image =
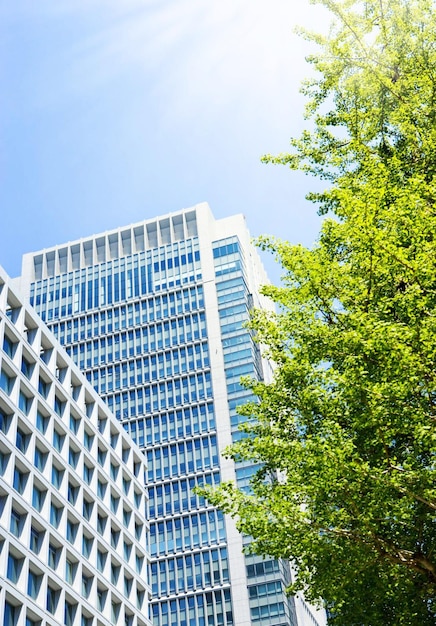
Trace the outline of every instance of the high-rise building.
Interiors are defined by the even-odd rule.
[[[36,310],[134,440],[147,453],[148,469],[152,601],[151,612],[154,625],[296,626],[297,620],[296,602],[303,606],[309,625],[318,623],[302,599],[288,598],[284,592],[292,574],[286,562],[243,555],[243,541],[232,521],[193,492],[195,485],[216,484],[223,480],[235,480],[244,488],[255,468],[249,464],[236,465],[220,456],[220,450],[241,436],[237,406],[250,398],[250,393],[239,384],[242,375],[263,379],[268,369],[250,332],[244,327],[252,307],[270,306],[259,293],[259,287],[268,281],[241,215],[216,221],[205,203],[192,208],[24,256],[21,284]]]
[[[146,468],[144,456],[35,312],[25,305],[4,271],[0,267],[0,623],[5,626],[106,626],[122,624],[126,626],[150,626],[148,615],[150,588],[147,582],[148,555],[145,548],[148,526],[146,515],[147,497],[144,481]]]

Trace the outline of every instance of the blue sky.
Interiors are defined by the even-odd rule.
[[[22,254],[208,201],[216,218],[243,212],[252,235],[270,234],[309,246],[315,241],[320,224],[315,207],[303,198],[318,182],[284,167],[260,164],[261,154],[287,151],[290,137],[302,132],[304,100],[299,93],[300,81],[312,71],[303,58],[315,49],[292,32],[296,25],[324,29],[327,14],[305,0],[22,0],[0,0],[0,263],[12,277],[20,273]],[[268,258],[263,259],[273,280],[278,280],[279,268]]]

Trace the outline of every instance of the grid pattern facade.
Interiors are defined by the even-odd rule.
[[[4,626],[105,626],[116,624],[127,626],[149,626],[148,609],[150,590],[147,580],[147,496],[144,484],[146,469],[145,458],[39,318],[21,302],[9,280],[0,268],[0,613]]]
[[[243,434],[238,428],[244,418],[237,413],[237,406],[254,399],[249,390],[241,386],[240,381],[241,377],[246,376],[260,380],[264,378],[262,361],[259,349],[251,334],[245,327],[250,315],[250,310],[253,306],[253,297],[247,283],[248,278],[244,251],[237,236],[234,235],[213,243],[213,250],[219,317],[224,359],[224,368],[227,390],[232,440],[237,441]],[[244,557],[246,562],[250,612],[252,623],[264,626],[278,626],[297,625],[297,620],[293,598],[287,598],[285,591],[291,580],[289,564],[273,560],[266,561],[252,555]],[[236,482],[241,489],[249,489],[249,480],[257,468],[254,464],[241,463],[236,466]]]
[[[255,468],[249,465],[236,466],[220,457],[219,450],[240,436],[236,406],[250,397],[240,384],[240,375],[264,376],[260,353],[245,325],[254,302],[259,305],[257,272],[261,265],[242,220],[222,222],[214,220],[206,204],[192,209],[23,257],[23,279],[30,301],[137,444],[147,450],[151,560],[150,579],[152,589],[151,614],[155,626],[248,626],[254,624],[295,626],[294,602],[283,593],[290,575],[287,565],[242,556],[243,543],[232,522],[192,491],[197,484],[217,484],[222,480],[235,479],[244,487]]]

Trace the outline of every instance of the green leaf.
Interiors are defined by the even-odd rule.
[[[266,286],[263,291],[277,303],[277,314],[255,311],[251,324],[265,355],[277,364],[273,382],[246,381],[259,400],[239,409],[248,418],[242,429],[249,435],[226,451],[233,458],[262,464],[248,494],[229,484],[202,492],[209,500],[236,518],[240,531],[252,537],[251,551],[292,559],[298,574],[292,590],[303,589],[309,599],[322,600],[332,611],[331,624],[369,626],[434,625],[436,617],[436,492],[435,483],[436,437],[436,9],[431,0],[367,0],[363,2],[320,0],[335,16],[329,37],[309,36],[322,50],[310,58],[318,77],[304,84],[311,129],[291,141],[291,154],[263,157],[268,162],[284,164],[322,178],[331,186],[322,193],[308,194],[326,217],[316,246],[309,249],[264,236],[258,245],[275,255],[285,271],[281,287]]]

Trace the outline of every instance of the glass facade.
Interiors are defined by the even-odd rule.
[[[213,243],[213,250],[218,306],[224,361],[224,372],[226,381],[232,441],[236,441],[244,434],[237,428],[244,418],[237,413],[237,406],[254,399],[249,391],[239,384],[241,377],[246,376],[260,380],[263,379],[262,360],[258,346],[245,326],[253,306],[253,296],[247,284],[247,272],[244,252],[237,236],[235,235]],[[297,623],[293,598],[286,597],[285,589],[290,583],[290,568],[283,562],[265,561],[253,555],[245,557],[247,572],[251,623],[266,626],[283,626]],[[242,463],[236,466],[236,477],[238,486],[242,489],[249,489],[249,480],[257,468],[254,464]]]
[[[28,284],[30,301],[134,440],[146,452],[148,467],[146,479],[149,494],[151,617],[155,626],[247,626],[252,623],[270,626],[295,626],[296,622],[293,600],[286,597],[284,590],[290,579],[289,569],[285,564],[242,556],[242,539],[224,516],[192,491],[197,484],[217,484],[224,478],[220,447],[241,436],[236,408],[251,396],[240,384],[240,376],[263,377],[262,362],[258,347],[245,326],[258,288],[248,263],[261,266],[245,228],[229,226],[223,230],[197,209],[137,225],[32,256]],[[241,487],[246,487],[255,467],[244,464],[230,470]],[[239,550],[230,550],[230,537],[238,536]],[[250,261],[245,257],[250,247]]]
[[[162,599],[151,604],[154,623],[164,626],[171,624],[233,624],[224,516],[193,494],[193,486],[204,483],[215,484],[220,480],[218,451],[198,237],[34,282],[31,288],[31,303],[118,418],[137,444],[147,449],[149,498],[152,597]],[[174,594],[183,594],[183,600],[169,600]],[[219,587],[212,593],[204,590]]]

